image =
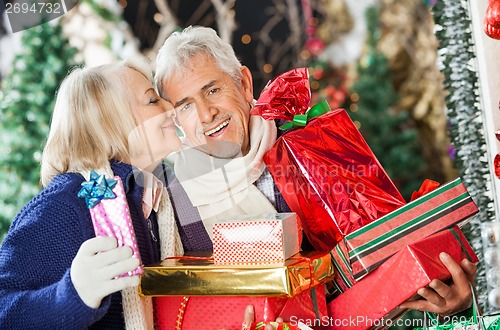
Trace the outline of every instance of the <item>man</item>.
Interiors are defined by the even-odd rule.
[[[197,220],[201,220],[209,236],[212,222],[223,217],[250,209],[255,213],[274,209],[280,213],[288,210],[263,163],[262,156],[272,145],[276,138],[276,128],[273,122],[267,122],[256,116],[249,116],[254,101],[252,76],[248,68],[240,64],[231,46],[219,38],[214,30],[202,27],[188,27],[184,31],[174,33],[166,40],[157,57],[157,70],[155,79],[160,95],[173,104],[176,110],[177,120],[185,135],[185,144],[191,147],[174,160],[176,175],[195,208]],[[453,284],[448,285],[438,280],[432,281],[430,285],[417,291],[425,300],[404,303],[401,307],[428,311],[448,315],[471,307],[472,295],[470,286],[476,271],[475,265],[465,260],[459,265],[443,253],[442,262],[452,273]],[[185,245],[198,233],[198,239],[204,237],[198,225],[196,230],[188,230],[193,224],[192,220],[183,219],[175,199],[184,192],[180,189],[171,193],[180,225],[179,229]]]

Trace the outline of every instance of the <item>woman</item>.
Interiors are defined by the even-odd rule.
[[[76,196],[91,169],[107,176],[118,175],[122,178],[143,264],[158,262],[162,256],[182,253],[182,246],[178,237],[167,193],[150,172],[170,153],[178,149],[180,145],[171,116],[172,106],[159,97],[151,84],[152,76],[148,66],[126,63],[119,63],[99,67],[75,70],[64,80],[58,92],[48,139],[43,153],[41,179],[45,188],[24,207],[16,217],[0,248],[0,329],[73,329],[96,328],[108,329],[139,328],[152,328],[152,310],[150,300],[137,296],[138,276],[114,278],[138,267],[139,261],[133,257],[130,247],[117,247],[116,238],[95,237],[89,212],[83,199]],[[159,236],[169,239],[160,245]]]

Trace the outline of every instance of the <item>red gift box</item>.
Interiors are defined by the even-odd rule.
[[[324,289],[322,285],[290,298],[252,297],[228,297],[198,296],[184,297],[174,296],[154,298],[154,307],[155,329],[165,330],[180,329],[198,329],[217,330],[223,328],[230,330],[241,330],[246,305],[253,305],[254,307],[256,321],[270,322],[279,317],[293,325],[300,321],[307,324],[316,324],[320,320],[328,317]]]
[[[265,155],[264,160],[276,184],[290,208],[299,216],[304,231],[312,245],[318,250],[330,250],[347,234],[371,222],[405,204],[404,200],[348,115],[343,109],[332,110],[313,119],[307,118],[305,127],[289,131],[280,137],[270,151]],[[259,114],[266,119],[287,119],[296,118],[303,119],[300,114],[306,112],[310,98],[305,97],[309,90],[307,75],[307,69],[295,69],[280,76],[270,82],[262,93],[252,113]],[[307,113],[314,112],[325,105],[319,104]],[[292,88],[298,84],[302,88]]]
[[[330,329],[375,329],[389,324],[392,319],[402,314],[403,310],[397,309],[399,305],[416,295],[417,290],[427,285],[434,279],[445,280],[450,278],[450,274],[439,258],[440,252],[446,252],[459,264],[464,257],[473,262],[478,262],[477,257],[458,227],[442,231],[410,245],[391,257],[378,268],[328,304],[329,316],[333,319]]]

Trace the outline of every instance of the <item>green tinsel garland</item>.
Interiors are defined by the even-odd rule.
[[[487,157],[487,149],[479,95],[478,74],[476,68],[476,58],[471,28],[471,20],[469,16],[469,4],[467,0],[439,0],[433,7],[433,12],[438,29],[436,33],[440,41],[439,52],[442,63],[442,70],[445,76],[445,87],[448,93],[446,100],[449,125],[449,133],[456,152],[455,159],[455,165],[459,171],[464,183],[480,210],[480,214],[471,221],[470,225],[465,228],[464,233],[473,247],[481,261],[483,258],[480,226],[482,222],[492,221],[495,216],[491,194],[491,185]],[[479,262],[476,278],[476,285],[479,295],[480,306],[484,311],[487,301],[487,287],[484,264]]]

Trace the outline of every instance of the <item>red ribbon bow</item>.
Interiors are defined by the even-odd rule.
[[[415,191],[412,193],[411,200],[412,201],[436,189],[436,188],[441,184],[437,182],[429,179],[425,179],[418,191]]]
[[[311,94],[309,82],[308,68],[296,68],[279,75],[268,82],[257,101],[255,106],[250,113],[253,115],[259,115],[267,120],[281,119],[282,120],[292,121],[295,115],[303,114],[308,110],[311,99]]]

